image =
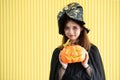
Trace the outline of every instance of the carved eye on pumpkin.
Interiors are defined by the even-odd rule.
[[[67,47],[66,45],[63,49],[63,50],[60,51],[60,58],[62,62],[66,63],[70,63],[83,62],[85,58],[85,49],[82,47],[78,45],[68,45]]]

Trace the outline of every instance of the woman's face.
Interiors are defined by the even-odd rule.
[[[65,34],[69,39],[74,41],[77,40],[82,30],[82,29],[78,24],[73,21],[68,21],[68,22],[65,27],[64,30]]]

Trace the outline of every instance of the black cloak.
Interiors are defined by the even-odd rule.
[[[62,78],[62,80],[106,80],[105,77],[105,75],[102,61],[98,48],[94,45],[92,43],[92,45],[89,51],[88,50],[89,58],[88,63],[92,69],[92,74],[93,75],[89,76],[85,69],[82,65],[81,63],[74,63],[68,64],[67,68]],[[50,73],[49,80],[59,80],[59,76],[58,72],[62,65],[61,65],[59,61],[59,57],[60,49],[58,48],[56,48],[53,53],[51,61]]]

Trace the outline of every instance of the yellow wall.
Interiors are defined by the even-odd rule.
[[[91,30],[89,34],[89,37],[92,43],[94,43],[99,48],[104,65],[107,80],[120,80],[120,49],[119,51],[120,46],[119,35],[118,36],[120,29],[120,0],[0,0],[0,80],[48,80],[49,76],[50,67],[50,63],[52,52],[61,42],[61,37],[58,33],[57,20],[57,15],[60,10],[66,5],[71,2],[79,2],[84,8],[84,21],[86,22],[86,26]]]

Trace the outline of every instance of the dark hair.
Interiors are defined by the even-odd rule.
[[[88,38],[86,29],[85,29],[84,25],[85,23],[71,18],[66,15],[68,14],[64,14],[64,16],[62,16],[62,17],[59,21],[59,31],[63,36],[63,38],[61,46],[58,48],[61,48],[62,50],[63,46],[63,45],[68,39],[64,32],[64,29],[66,25],[69,21],[73,21],[79,25],[79,26],[83,28],[83,31],[82,29],[81,33],[79,37],[79,41],[78,44],[83,47],[87,50],[90,50],[91,44]]]

